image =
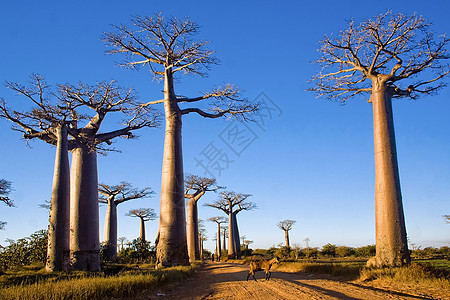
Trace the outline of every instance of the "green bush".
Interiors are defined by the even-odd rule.
[[[0,270],[4,271],[10,269],[12,269],[27,265],[38,264],[44,266],[46,261],[48,237],[48,234],[46,230],[41,230],[32,234],[28,237],[23,238],[16,241],[8,239],[9,245],[0,250]]]

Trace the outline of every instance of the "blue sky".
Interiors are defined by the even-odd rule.
[[[161,11],[163,15],[188,16],[202,25],[200,37],[211,41],[221,64],[213,67],[207,78],[189,77],[180,79],[175,88],[179,94],[194,96],[226,82],[235,83],[245,90],[244,96],[253,101],[262,91],[279,109],[271,118],[266,118],[263,129],[257,124],[249,124],[247,134],[253,139],[235,153],[224,141],[227,132],[235,123],[218,120],[205,120],[197,116],[185,116],[183,123],[183,138],[185,173],[205,175],[195,160],[212,144],[232,161],[217,177],[219,183],[234,191],[252,194],[251,200],[257,203],[259,209],[238,214],[240,232],[253,242],[252,248],[266,248],[283,242],[283,232],[275,226],[282,219],[293,219],[297,221],[291,232],[291,242],[305,246],[303,239],[309,237],[311,246],[319,247],[327,243],[354,246],[373,244],[375,240],[374,215],[374,171],[372,117],[371,107],[364,98],[351,99],[346,105],[315,98],[314,94],[307,92],[308,81],[320,68],[310,62],[317,58],[318,41],[326,34],[336,33],[346,28],[346,21],[352,19],[358,22],[389,10],[410,14],[416,12],[430,20],[436,33],[450,33],[448,18],[449,2],[400,1],[333,1],[213,1],[173,1],[167,2],[133,1],[3,1],[0,5],[0,81],[26,82],[32,72],[44,74],[49,84],[87,82],[115,79],[123,86],[135,88],[143,101],[161,99],[162,84],[153,82],[148,70],[132,71],[115,66],[121,57],[107,55],[100,37],[103,32],[112,30],[111,24],[127,23],[130,16],[155,14]],[[418,247],[450,245],[450,225],[444,223],[441,215],[450,213],[450,142],[449,135],[450,87],[436,95],[414,101],[394,100],[394,116],[404,208],[409,240]],[[0,207],[0,220],[8,222],[6,229],[0,232],[0,244],[7,238],[17,239],[47,227],[48,213],[36,205],[50,199],[55,148],[40,141],[32,141],[29,148],[17,132],[11,131],[9,122],[0,119],[0,158],[0,177],[13,181],[16,208]],[[119,206],[119,235],[131,239],[139,235],[139,220],[123,216],[131,208],[150,207],[158,211],[164,133],[162,128],[138,131],[138,140],[118,140],[114,146],[123,152],[99,157],[99,182],[114,184],[126,180],[138,187],[150,186],[157,192],[153,198],[127,202]],[[28,107],[22,98],[0,85],[0,96],[16,107]],[[205,222],[209,238],[205,246],[212,251],[216,223]],[[199,216],[205,219],[222,213],[211,208],[200,206]],[[158,221],[151,221],[146,226],[148,238],[154,240]],[[100,210],[101,238],[106,208],[102,206]],[[217,194],[205,195],[201,203],[215,201]],[[104,123],[109,128],[114,128],[114,123]]]

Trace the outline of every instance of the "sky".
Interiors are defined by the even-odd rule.
[[[199,38],[211,41],[210,47],[222,64],[213,67],[206,78],[192,76],[180,78],[175,85],[176,92],[191,98],[227,82],[239,85],[248,101],[264,101],[271,111],[255,122],[244,125],[232,121],[203,119],[192,114],[183,118],[184,174],[214,175],[219,184],[233,191],[252,194],[249,199],[257,204],[257,209],[238,213],[240,235],[253,242],[251,249],[276,246],[284,241],[284,234],[276,225],[283,219],[297,220],[290,233],[290,241],[305,247],[304,238],[309,237],[311,247],[320,247],[328,243],[357,247],[375,243],[374,197],[374,170],[372,109],[364,97],[349,100],[345,105],[319,98],[306,90],[312,85],[308,82],[320,69],[311,62],[318,58],[318,43],[325,34],[338,34],[352,20],[358,22],[389,10],[407,14],[418,13],[433,23],[433,30],[438,34],[450,33],[448,17],[450,1],[160,1],[22,1],[2,1],[0,5],[0,80],[26,83],[31,73],[43,74],[50,85],[82,82],[92,84],[98,81],[115,79],[122,86],[135,88],[143,102],[162,98],[162,85],[154,81],[146,68],[134,71],[117,66],[121,58],[105,54],[106,47],[100,39],[102,33],[114,30],[111,25],[128,24],[131,16],[161,13],[166,16],[190,17],[201,25]],[[416,100],[394,100],[393,105],[400,176],[408,239],[417,246],[450,246],[450,225],[444,222],[442,215],[450,213],[450,86],[437,95]],[[0,120],[0,177],[12,181],[14,190],[11,194],[16,208],[0,207],[0,220],[7,222],[6,228],[0,232],[0,245],[8,238],[19,239],[48,226],[48,212],[37,205],[50,200],[54,162],[55,148],[37,140],[27,144],[6,120]],[[162,127],[139,130],[136,140],[117,139],[114,146],[122,151],[98,158],[98,181],[113,185],[125,180],[137,187],[150,187],[156,192],[152,198],[126,202],[118,206],[119,224],[118,235],[131,240],[139,236],[139,219],[124,216],[130,209],[144,207],[159,210],[164,131]],[[221,211],[202,205],[215,201],[219,195],[210,192],[200,200],[199,217],[203,219],[223,215]],[[23,109],[30,108],[26,100],[0,85],[0,95],[13,107]],[[213,251],[216,223],[205,222],[208,238],[204,247]],[[146,223],[146,236],[153,242],[159,225],[156,220]],[[102,240],[106,207],[100,205],[100,236]],[[204,168],[207,153],[215,153],[220,158]],[[107,119],[104,128],[116,128],[115,120]],[[245,138],[238,140],[231,132],[244,132]]]

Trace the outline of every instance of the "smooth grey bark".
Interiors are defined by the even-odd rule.
[[[196,200],[192,199],[187,204],[187,247],[188,251],[189,261],[192,262],[196,260],[199,260],[201,256],[200,251],[198,228],[198,205]]]
[[[218,225],[217,234],[217,260],[220,261],[221,251],[221,236],[220,227],[220,223],[216,224]]]
[[[140,236],[139,236],[141,241],[146,241],[145,232],[145,221],[143,217],[140,217]]]
[[[96,271],[100,271],[100,257],[99,252],[100,248],[99,237],[99,217],[98,194],[97,157],[96,152],[81,144],[80,146],[72,150],[71,188],[70,199],[70,251],[71,269],[77,270]]]
[[[406,230],[403,210],[398,167],[394,129],[391,98],[391,94],[386,85],[386,83],[381,80],[374,79],[371,99],[373,110],[374,132],[375,170],[376,171],[375,186],[375,206],[376,228],[376,266],[399,266],[410,263],[410,258],[407,245]]]
[[[285,230],[285,247],[290,247],[289,238],[289,230]]]
[[[166,121],[162,177],[159,235],[157,247],[157,267],[164,267],[189,264],[189,259],[187,250],[186,229],[186,220],[184,194],[184,179],[182,149],[182,116],[177,101],[173,86],[173,79],[172,68],[166,68],[165,72],[164,93],[165,123]]]
[[[70,173],[68,153],[68,138],[67,127],[64,125],[60,125],[54,130],[56,131],[57,143],[53,181],[51,203],[49,221],[47,254],[46,267],[46,271],[64,271],[68,269],[69,259],[69,221]]]
[[[108,200],[108,204],[106,213],[104,233],[104,242],[106,246],[105,256],[107,260],[114,260],[117,256],[117,205],[113,197]]]
[[[236,250],[235,245],[236,247],[235,240],[235,231],[233,230],[234,226],[234,214],[231,212],[229,212],[228,218],[229,216],[228,233],[228,258],[231,259],[235,258],[236,254]]]

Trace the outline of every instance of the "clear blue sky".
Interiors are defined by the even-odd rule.
[[[160,99],[162,86],[152,80],[147,70],[131,71],[115,66],[120,57],[104,55],[105,48],[99,37],[103,32],[112,30],[111,24],[127,23],[130,16],[154,14],[161,11],[164,15],[189,16],[202,26],[200,37],[210,40],[222,65],[213,67],[208,78],[188,77],[176,84],[176,92],[188,96],[193,96],[225,82],[234,82],[246,91],[244,95],[251,101],[263,91],[281,110],[264,124],[264,130],[256,124],[250,124],[246,135],[251,139],[246,149],[236,148],[238,155],[225,144],[227,129],[233,128],[234,123],[218,120],[206,120],[190,115],[184,118],[183,138],[185,173],[204,175],[196,161],[211,142],[233,161],[217,178],[218,182],[234,191],[254,194],[250,199],[258,204],[258,210],[238,214],[240,232],[253,242],[252,248],[266,248],[283,242],[283,232],[275,226],[282,219],[298,220],[291,232],[291,241],[305,246],[303,239],[310,237],[310,246],[319,247],[327,243],[354,246],[373,244],[375,240],[374,215],[374,167],[371,105],[361,98],[351,100],[345,105],[316,98],[307,89],[309,80],[319,69],[309,62],[317,58],[318,41],[326,34],[336,33],[346,28],[346,20],[359,21],[390,10],[409,14],[416,12],[429,19],[438,33],[450,33],[449,1],[408,1],[132,1],[3,1],[0,5],[0,80],[25,82],[33,71],[45,75],[49,84],[87,82],[115,79],[123,86],[133,86],[144,101]],[[419,247],[450,245],[450,225],[444,223],[441,215],[450,213],[450,86],[435,96],[412,101],[400,100],[394,102],[394,115],[404,207],[409,239]],[[40,141],[32,141],[29,149],[18,133],[11,131],[9,122],[0,119],[0,177],[12,181],[15,191],[11,194],[17,208],[0,207],[0,220],[8,222],[6,229],[0,232],[0,244],[7,238],[17,239],[47,227],[48,215],[38,204],[50,199],[55,148]],[[139,220],[123,216],[131,208],[150,207],[158,211],[163,143],[163,128],[142,130],[138,140],[120,140],[114,145],[123,152],[99,157],[99,182],[114,184],[126,180],[139,187],[150,186],[156,191],[156,197],[120,204],[119,209],[119,235],[131,239],[139,235]],[[25,107],[23,99],[0,85],[0,95],[13,105]],[[205,222],[209,238],[205,246],[212,251],[216,223]],[[200,217],[205,219],[222,213],[211,208],[200,206]],[[146,225],[148,237],[153,241],[157,230],[157,220]],[[103,205],[99,210],[102,238],[105,209]],[[216,199],[217,195],[211,194],[201,199],[202,204]]]

